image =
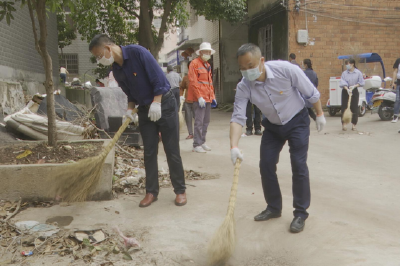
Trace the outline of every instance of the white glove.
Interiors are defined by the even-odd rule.
[[[150,107],[149,111],[148,116],[149,117],[151,121],[155,122],[159,120],[160,119],[162,114],[161,111],[161,103],[159,102],[153,102]]]
[[[234,166],[236,164],[236,160],[239,159],[242,163],[243,159],[243,155],[239,149],[239,148],[236,147],[231,149],[231,159]]]
[[[201,108],[205,108],[206,104],[206,101],[202,98],[204,97],[200,97],[198,100],[199,105]]]
[[[185,101],[185,97],[184,96],[180,96],[180,101],[181,103]]]
[[[326,119],[325,119],[324,115],[320,116],[317,116],[316,119],[316,124],[318,132],[322,131],[326,123]]]
[[[133,110],[132,109],[128,109],[126,113],[123,117],[123,123],[125,122],[127,118],[131,118],[130,119],[132,123],[133,121],[134,125],[138,125],[138,117],[137,113],[133,113]]]

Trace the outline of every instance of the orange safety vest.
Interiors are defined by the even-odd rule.
[[[215,100],[214,89],[212,81],[211,67],[209,63],[205,62],[199,57],[191,62],[189,69],[188,76],[190,81],[186,99],[188,101],[197,102],[201,96],[207,102],[211,103],[214,98]]]

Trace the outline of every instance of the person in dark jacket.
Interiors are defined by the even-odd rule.
[[[303,62],[305,68],[304,72],[306,75],[316,88],[318,88],[318,77],[316,73],[313,69],[312,67],[312,63],[310,59],[304,59]],[[308,104],[308,101],[305,101],[310,117],[315,121],[316,119],[316,115],[312,109],[312,104]]]

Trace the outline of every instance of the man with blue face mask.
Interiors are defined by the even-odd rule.
[[[135,121],[137,115],[131,113],[137,104],[138,106],[138,116],[140,132],[143,140],[144,152],[144,161],[146,173],[146,195],[139,205],[141,207],[146,207],[151,205],[157,198],[159,190],[157,154],[158,153],[159,131],[162,135],[162,140],[168,163],[172,184],[176,195],[175,202],[176,206],[182,206],[186,204],[186,200],[184,172],[180,154],[179,141],[179,131],[178,110],[175,98],[170,89],[170,85],[158,63],[149,51],[144,47],[137,45],[117,46],[106,34],[99,34],[94,37],[89,45],[89,49],[99,62],[104,65],[111,65],[114,77],[127,96],[128,100],[128,109],[125,117],[130,117],[131,121]]]
[[[264,221],[281,216],[282,206],[282,197],[276,173],[279,155],[284,145],[288,140],[292,169],[294,218],[290,226],[291,232],[297,233],[303,231],[308,214],[307,210],[310,204],[310,191],[309,174],[307,164],[307,158],[310,130],[310,121],[305,103],[300,94],[301,93],[306,101],[312,103],[317,112],[316,124],[317,130],[321,131],[326,123],[321,105],[319,92],[299,67],[285,61],[272,61],[266,62],[262,56],[259,47],[253,44],[245,44],[240,47],[237,54],[239,66],[243,76],[242,81],[238,84],[235,97],[234,110],[231,121],[230,132],[231,158],[233,163],[238,159],[242,161],[243,156],[238,147],[241,132],[246,120],[246,107],[249,100],[259,108],[266,117],[262,123],[265,128],[262,138],[260,150],[260,170],[264,195],[268,207],[255,217],[255,221]]]

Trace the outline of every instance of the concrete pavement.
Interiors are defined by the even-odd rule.
[[[400,215],[398,211],[400,207],[400,176],[397,168],[400,144],[400,123],[381,122],[378,116],[368,114],[359,120],[359,132],[341,131],[340,117],[327,117],[327,126],[321,134],[316,131],[314,122],[311,123],[310,149],[308,163],[310,170],[312,201],[305,229],[302,233],[293,234],[288,231],[292,218],[291,168],[287,144],[283,149],[278,166],[278,173],[283,199],[282,217],[265,222],[254,222],[252,218],[266,207],[262,191],[259,170],[259,145],[261,136],[242,137],[239,145],[245,156],[240,172],[236,214],[238,243],[235,253],[229,263],[230,266],[257,265],[335,266],[400,265]],[[233,172],[229,149],[229,122],[231,114],[213,110],[207,143],[213,150],[205,154],[192,153],[192,140],[185,140],[187,132],[181,131],[181,153],[185,168],[204,172],[220,174],[221,179],[188,182],[196,187],[188,186],[188,204],[182,208],[173,205],[174,195],[172,189],[161,189],[159,200],[150,207],[142,209],[138,207],[141,197],[123,196],[114,201],[75,203],[67,207],[56,206],[46,209],[29,209],[17,215],[15,220],[36,220],[44,223],[49,217],[70,215],[75,218],[67,228],[107,227],[116,224],[123,230],[134,232],[146,232],[143,245],[150,251],[144,255],[150,258],[156,255],[157,265],[206,265],[206,248],[209,240],[224,218],[227,208]],[[167,168],[166,160],[160,143],[159,166]],[[121,213],[115,215],[114,210]],[[105,207],[112,211],[106,212]],[[155,265],[144,263],[140,265]]]

